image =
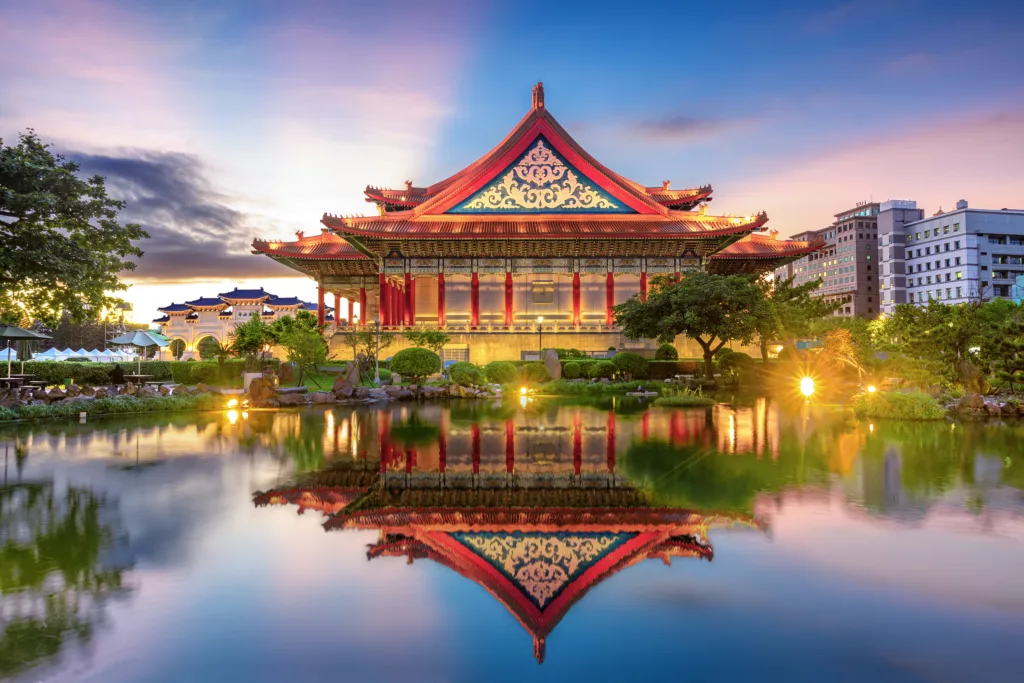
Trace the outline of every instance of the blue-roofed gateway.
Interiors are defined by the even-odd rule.
[[[603,352],[626,344],[613,319],[613,307],[635,295],[646,297],[648,276],[703,268],[717,272],[763,272],[818,248],[807,242],[777,241],[773,233],[762,232],[767,215],[715,216],[705,212],[713,190],[709,185],[673,190],[667,180],[653,187],[634,182],[607,168],[581,147],[547,111],[542,83],[535,86],[531,109],[507,137],[483,157],[448,178],[426,187],[407,181],[401,189],[365,188],[366,200],[376,205],[377,216],[322,216],[323,233],[293,241],[255,240],[253,249],[317,280],[321,303],[328,292],[358,303],[359,325],[380,321],[386,329],[442,328],[453,338],[452,355],[482,363],[497,359],[517,359],[538,349],[538,324],[542,324],[548,346]],[[687,356],[700,354],[680,347]]]

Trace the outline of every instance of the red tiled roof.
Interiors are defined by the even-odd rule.
[[[262,253],[273,257],[307,259],[366,259],[367,257],[337,234],[329,232],[323,232],[309,237],[301,236],[297,241],[291,242],[264,240],[254,240],[253,245],[254,253]]]
[[[416,188],[414,187],[407,189],[377,188],[368,186],[364,191],[367,197],[366,201],[413,207],[426,200],[429,196],[425,188]]]
[[[764,213],[750,218],[736,220],[725,217],[699,217],[637,218],[596,219],[581,215],[554,217],[544,215],[542,220],[529,220],[520,215],[482,219],[460,220],[377,217],[371,218],[348,218],[325,215],[322,221],[325,226],[346,234],[371,237],[385,237],[428,238],[433,237],[456,238],[477,238],[482,236],[499,238],[530,239],[574,238],[579,237],[667,239],[685,237],[709,237],[748,232],[761,226],[768,220]]]
[[[705,200],[710,201],[710,196],[713,191],[711,185],[697,188],[679,189],[674,190],[663,187],[651,187],[645,188],[645,191],[654,199],[660,203],[669,206],[687,203],[694,203]]]
[[[823,244],[816,242],[785,240],[777,240],[773,233],[753,233],[744,237],[711,256],[712,259],[764,259],[795,258],[814,251],[820,248]]]

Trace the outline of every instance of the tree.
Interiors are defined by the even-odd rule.
[[[366,367],[360,367],[360,374],[366,374],[374,364],[378,350],[378,334],[374,331],[347,331],[336,334],[335,337],[340,337],[343,344],[352,350],[353,360],[358,360],[360,354],[365,358]],[[379,350],[384,351],[395,343],[396,339],[395,334],[388,332],[379,332]]]
[[[1011,321],[1002,328],[1001,332],[994,340],[988,353],[993,359],[992,363],[994,384],[999,388],[1005,386],[1013,393],[1024,386],[1024,322]]]
[[[321,332],[318,329],[299,324],[289,326],[278,336],[277,341],[285,350],[288,361],[294,363],[299,370],[296,386],[301,385],[304,373],[314,371],[327,360],[327,344]]]
[[[616,321],[628,339],[651,339],[670,344],[680,333],[692,338],[702,347],[706,376],[710,380],[713,376],[713,361],[715,354],[729,341],[750,343],[757,330],[758,312],[763,310],[764,293],[760,286],[749,277],[736,275],[718,275],[700,271],[685,274],[677,283],[658,276],[652,283],[653,289],[645,302],[635,296],[614,308]]]
[[[412,383],[417,384],[426,377],[441,371],[441,361],[437,354],[427,348],[413,347],[397,352],[391,362],[390,368],[394,373],[398,373],[403,379],[407,379]]]
[[[258,372],[262,371],[270,347],[276,340],[270,326],[262,320],[262,316],[253,316],[244,323],[236,325],[231,337],[231,349],[234,354],[245,360],[245,372]]]
[[[859,378],[863,372],[863,355],[862,350],[855,341],[850,330],[843,328],[836,328],[826,333],[823,340],[821,356],[832,368],[839,369],[846,367],[851,367],[857,370]]]
[[[173,339],[170,343],[169,348],[171,355],[174,360],[180,360],[184,353],[186,345],[184,341],[180,339]]]
[[[439,356],[443,347],[450,343],[451,338],[448,334],[440,330],[429,330],[412,331],[406,332],[404,336],[414,347],[420,347],[429,349]]]
[[[768,363],[768,343],[777,342],[792,345],[795,340],[809,335],[812,323],[830,315],[842,305],[838,302],[829,302],[811,295],[820,287],[821,281],[816,279],[797,286],[793,286],[793,277],[769,283],[766,279],[760,282],[764,297],[757,311],[757,338],[763,362]]]
[[[120,224],[116,219],[126,203],[107,196],[104,179],[98,175],[85,180],[77,176],[80,166],[55,153],[31,130],[19,135],[19,144],[6,147],[0,138],[0,262],[0,309],[10,314],[16,311],[54,325],[65,311],[73,322],[93,318],[121,302],[111,293],[127,289],[118,277],[118,272],[134,270],[135,264],[131,259],[144,253],[133,243],[149,236],[140,226],[132,223]]]

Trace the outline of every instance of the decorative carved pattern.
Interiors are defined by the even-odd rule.
[[[518,258],[513,260],[513,272],[518,273],[553,274],[571,273],[573,266],[573,260],[569,258],[548,258],[534,259]]]
[[[454,209],[454,213],[465,213],[523,211],[532,212],[555,211],[569,212],[578,211],[596,211],[621,212],[630,210],[619,205],[610,195],[590,184],[588,178],[582,177],[546,145],[542,136],[518,161],[490,185],[481,190]]]
[[[647,258],[647,272],[653,274],[675,273],[676,265],[675,259],[663,258]]]
[[[563,589],[585,571],[624,542],[634,537],[633,533],[580,532],[549,533],[456,533],[453,537],[488,562],[509,579],[542,611]]]
[[[438,271],[438,259],[430,259],[416,258],[409,260],[409,271],[413,274],[436,274]]]
[[[442,262],[443,271],[447,274],[467,274],[472,273],[472,260],[467,258],[468,259],[444,259]]]
[[[639,274],[641,271],[641,259],[637,258],[615,258],[613,267],[615,273],[630,274]]]
[[[477,259],[477,273],[491,273],[502,274],[506,272],[506,259]]]
[[[384,270],[385,274],[404,274],[406,266],[405,263],[405,259],[399,258],[386,258],[384,261]]]

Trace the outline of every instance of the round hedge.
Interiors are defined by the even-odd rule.
[[[485,381],[484,376],[479,367],[469,362],[459,362],[452,365],[449,369],[449,375],[453,383],[463,386],[470,386],[483,384]]]
[[[611,360],[618,371],[632,379],[642,379],[647,377],[647,360],[638,354],[626,352],[620,352]]]
[[[664,343],[657,348],[655,355],[655,360],[678,360],[678,352],[672,344]]]
[[[571,361],[564,364],[562,371],[563,377],[567,379],[576,379],[580,377],[581,373],[581,367],[579,363]]]
[[[484,374],[488,382],[504,385],[514,382],[516,378],[516,369],[514,364],[509,361],[493,361],[484,367]]]
[[[550,381],[551,377],[547,368],[542,362],[530,362],[520,366],[519,373],[520,380],[526,383],[541,383]]]
[[[390,363],[390,368],[393,373],[397,373],[402,377],[414,382],[441,371],[441,361],[438,355],[429,349],[418,347],[414,347],[401,350],[395,354]]]
[[[614,362],[607,360],[602,360],[592,364],[588,368],[588,376],[593,379],[601,379],[613,377],[617,369]]]

